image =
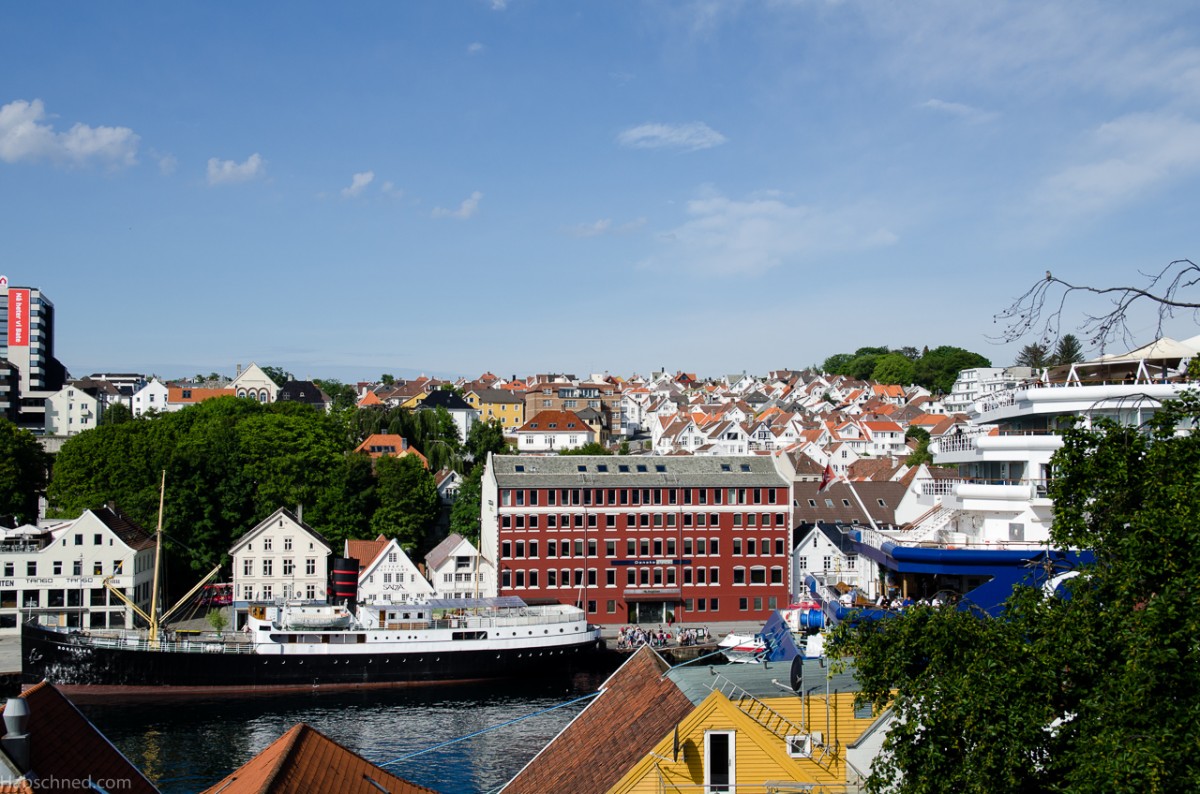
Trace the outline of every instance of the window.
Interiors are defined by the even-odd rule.
[[[272,585],[268,584],[263,586],[262,595],[264,599],[270,599],[273,597],[272,592],[273,592]]]
[[[736,585],[744,585],[746,582],[746,568],[739,566],[733,568],[733,583]]]
[[[305,565],[305,574],[310,576],[316,574],[316,562],[315,558],[307,558]]]
[[[74,576],[82,576],[82,560],[77,560],[73,561],[72,568]],[[6,575],[11,577],[12,573],[11,568],[12,564],[7,562],[5,566]]]
[[[102,536],[99,532],[93,535],[93,545],[102,545]]]
[[[37,575],[36,570],[37,565],[36,561],[27,561],[26,572],[26,577],[34,577]]]
[[[264,559],[262,562],[262,576],[271,576],[273,572],[273,561],[270,559]]]
[[[282,572],[284,576],[290,576],[294,575],[294,561],[290,558],[283,559],[282,568]]]
[[[293,545],[293,541],[292,537],[286,537],[283,539],[284,549],[286,551],[292,550]]]
[[[58,576],[62,575],[62,561],[53,561],[53,575]]]
[[[272,551],[272,539],[269,537],[265,537],[263,543],[263,547],[264,551]]]
[[[766,571],[765,567],[759,566],[755,566],[750,569],[750,584],[757,585],[766,584]]]
[[[743,552],[742,551],[742,538],[735,538],[732,542],[732,554],[735,556],[741,556]]]
[[[612,587],[616,585],[616,569],[611,567],[606,569],[606,586]]]

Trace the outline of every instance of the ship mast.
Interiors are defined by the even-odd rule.
[[[149,642],[152,647],[157,645],[159,623],[157,606],[160,572],[160,564],[162,544],[162,532],[166,472],[164,468],[162,475],[162,481],[160,489],[160,499],[156,537],[155,561],[150,610]]]

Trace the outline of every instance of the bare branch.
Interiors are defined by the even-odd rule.
[[[1080,293],[1110,297],[1112,309],[1097,315],[1085,313],[1077,328],[1087,335],[1089,346],[1101,348],[1118,339],[1131,344],[1135,339],[1127,324],[1129,311],[1136,302],[1148,302],[1157,306],[1157,335],[1161,337],[1164,324],[1179,310],[1200,311],[1200,300],[1193,299],[1188,291],[1200,283],[1200,267],[1188,259],[1178,259],[1171,262],[1158,273],[1139,272],[1148,282],[1143,286],[1124,286],[1100,287],[1084,284],[1073,284],[1055,276],[1049,271],[1003,311],[994,316],[994,321],[1002,326],[998,335],[990,338],[997,343],[1009,343],[1035,333],[1043,344],[1052,344],[1061,336],[1063,317],[1069,300]]]

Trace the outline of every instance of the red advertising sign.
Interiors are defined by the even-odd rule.
[[[28,319],[30,291],[26,289],[8,289],[8,347],[27,347],[29,343],[28,339],[29,323]]]

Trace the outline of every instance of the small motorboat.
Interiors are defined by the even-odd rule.
[[[766,642],[761,634],[740,634],[731,632],[718,643],[718,647],[730,663],[758,663],[767,649]]]

